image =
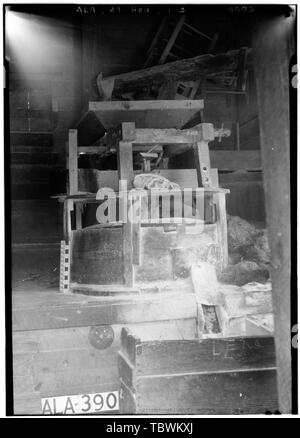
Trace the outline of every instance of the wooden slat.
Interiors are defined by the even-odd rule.
[[[178,21],[172,33],[170,38],[167,43],[162,53],[158,62],[158,64],[163,64],[166,60],[178,36],[183,25],[185,20],[185,16],[183,15]]]
[[[189,374],[158,376],[139,379],[136,397],[136,414],[167,414],[171,415],[190,414],[264,414],[268,412],[275,412],[278,408],[276,388],[276,370],[261,370],[252,371],[208,374]],[[124,413],[122,406],[119,412]]]
[[[229,370],[257,368],[274,368],[276,365],[274,338],[270,336],[260,337],[238,337],[211,339],[189,340],[162,340],[145,341],[136,336],[134,331],[130,331],[123,327],[121,336],[122,348],[122,356],[134,367],[138,368],[138,375],[147,375],[168,374],[184,372],[202,371],[213,372],[219,370]]]
[[[99,101],[93,102],[89,102],[89,110],[96,112],[101,111],[105,112],[110,111],[125,111],[123,112],[132,111],[148,111],[175,110],[185,110],[194,109],[199,110],[204,108],[204,104],[203,100],[187,100],[183,101],[171,100],[146,100],[144,101],[140,100],[138,101],[115,101],[103,102]]]

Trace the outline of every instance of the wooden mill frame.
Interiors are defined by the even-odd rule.
[[[132,182],[134,178],[133,163],[133,151],[144,151],[156,145],[166,148],[169,156],[178,148],[185,150],[192,148],[194,152],[196,172],[196,180],[191,181],[191,169],[183,172],[190,181],[189,189],[203,190],[208,198],[211,205],[216,205],[217,237],[221,255],[221,265],[222,269],[226,267],[228,263],[226,204],[226,194],[230,190],[219,188],[217,169],[212,169],[210,163],[210,156],[208,143],[218,137],[229,134],[223,130],[214,129],[213,125],[208,123],[202,123],[192,128],[186,129],[179,129],[169,128],[163,129],[137,128],[135,122],[123,122],[118,126],[109,130],[105,137],[105,147],[103,142],[96,146],[78,146],[78,129],[69,129],[68,146],[68,163],[69,185],[68,195],[60,198],[64,205],[64,237],[68,250],[69,255],[67,267],[63,267],[63,276],[66,281],[70,279],[70,259],[72,251],[72,229],[71,212],[74,211],[75,219],[75,230],[82,228],[82,206],[87,203],[96,202],[96,194],[90,195],[81,194],[79,190],[78,173],[78,156],[82,153],[96,154],[104,148],[117,153],[118,165],[117,176],[119,181],[126,180],[128,190],[132,190]],[[134,265],[140,265],[140,231],[141,223],[139,219],[135,224],[130,221],[123,222],[123,248],[124,260],[123,273],[125,287],[132,288],[134,281]],[[172,181],[176,182],[176,174],[181,172],[174,169],[172,173]],[[132,202],[136,202],[137,198],[128,201],[127,209],[129,209]],[[164,168],[160,170],[162,175],[169,170]],[[64,282],[64,291],[70,290]],[[164,167],[166,167],[167,158],[164,163]]]

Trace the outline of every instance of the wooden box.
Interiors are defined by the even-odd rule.
[[[121,350],[118,358],[121,387],[120,400],[120,413],[125,414],[217,414],[264,414],[268,412],[274,412],[277,408],[276,375],[274,341],[273,337],[250,337],[216,338],[197,340],[165,340],[143,341],[130,333],[127,329],[123,329],[121,336]]]

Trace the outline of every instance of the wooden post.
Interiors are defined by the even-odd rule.
[[[82,218],[83,204],[79,203],[75,203],[75,210],[76,226],[76,230],[82,229]]]
[[[125,284],[130,288],[133,284],[133,233],[132,222],[128,218],[128,210],[131,206],[131,202],[127,196],[121,195],[120,203],[122,204],[126,201],[126,210],[127,214],[124,219],[123,230],[123,272]],[[127,187],[129,191],[132,187],[133,179],[134,176],[133,169],[132,142],[120,141],[117,146],[118,166],[118,176],[119,180],[127,181]],[[121,207],[124,212],[123,206]]]
[[[202,141],[194,144],[194,152],[195,164],[197,173],[198,183],[199,187],[207,187],[211,186],[210,169],[210,161],[208,143],[207,141]]]
[[[77,193],[78,191],[78,148],[77,135],[77,131],[76,129],[72,129],[70,130],[69,131],[69,143],[68,147],[69,151],[68,157],[69,177],[69,195],[73,195]]]
[[[142,199],[141,194],[138,192],[134,194],[133,201],[133,207],[135,210],[135,221],[132,225],[132,238],[133,258],[133,264],[136,265],[140,265],[141,263],[141,217]]]
[[[225,269],[228,264],[228,246],[227,225],[226,202],[226,193],[218,193],[214,195],[216,205],[217,225],[217,236],[218,242],[221,252],[221,269]],[[211,171],[211,176],[212,182],[214,187],[219,187],[218,169],[213,168]]]
[[[266,205],[267,223],[271,254],[271,274],[273,298],[278,391],[280,412],[284,414],[291,413],[291,322],[291,292],[297,294],[297,289],[291,291],[290,278],[291,274],[290,183],[290,126],[289,103],[289,61],[294,52],[293,46],[294,30],[296,25],[293,17],[287,17],[281,16],[265,19],[259,23],[253,34],[253,49],[254,65],[256,76],[262,160]],[[291,146],[297,148],[296,144]]]
[[[221,269],[225,269],[228,264],[228,249],[227,226],[226,203],[226,193],[219,193],[216,195],[217,199],[216,207],[217,211],[217,225],[218,239],[221,250],[222,257],[221,264]]]
[[[64,238],[65,242],[69,244],[71,239],[72,226],[71,221],[71,212],[72,212],[74,208],[74,204],[73,200],[69,199],[65,199],[64,203],[63,220],[63,228]]]

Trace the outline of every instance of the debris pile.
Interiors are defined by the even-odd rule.
[[[270,251],[267,237],[265,229],[258,228],[238,216],[232,216],[228,215],[227,219],[228,233],[229,266],[221,273],[219,273],[218,278],[220,282],[234,284],[241,286],[249,282],[254,282],[265,283],[269,278]]]

